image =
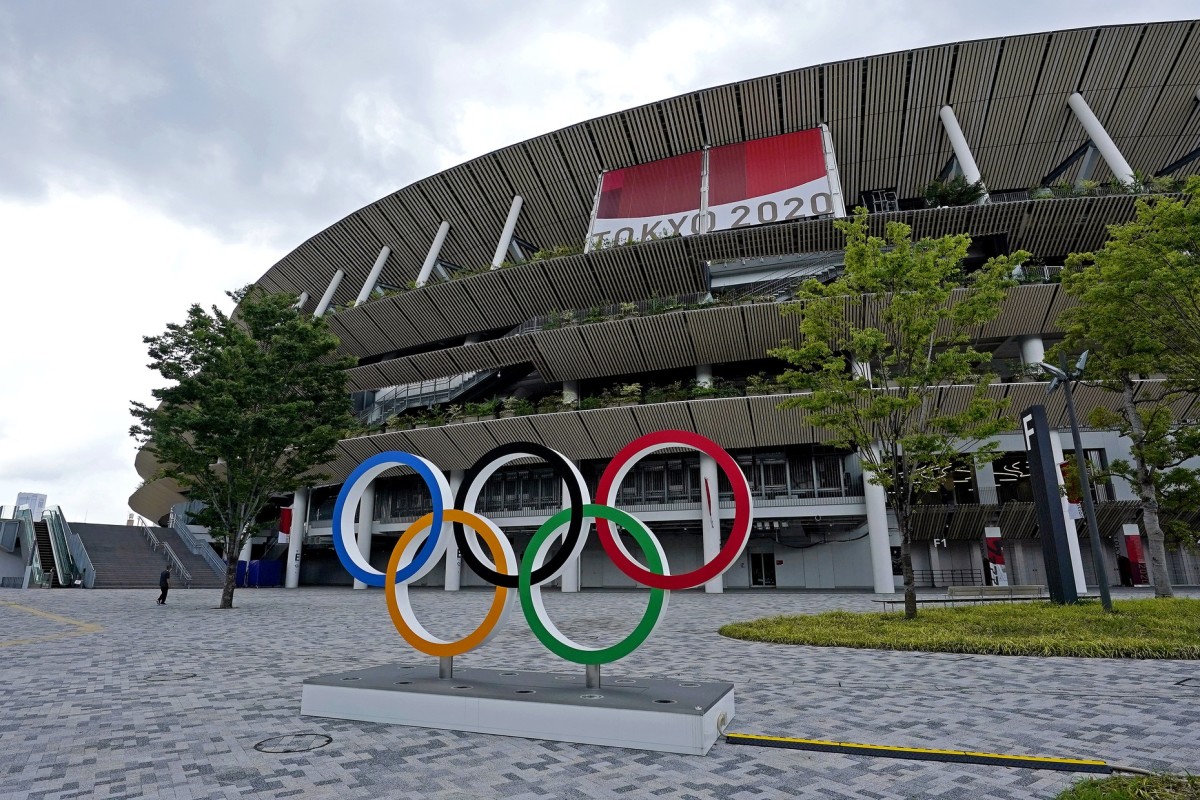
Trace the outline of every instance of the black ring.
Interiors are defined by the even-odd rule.
[[[530,580],[532,585],[541,584],[562,567],[569,559],[582,533],[584,501],[571,464],[565,457],[546,446],[530,442],[514,442],[501,445],[484,454],[465,474],[455,500],[455,507],[463,510],[467,494],[480,472],[493,461],[507,455],[518,454],[539,458],[546,462],[566,486],[569,494],[571,514],[567,533],[556,554],[542,566],[531,573]],[[475,555],[468,542],[465,527],[459,522],[453,522],[455,539],[463,561],[478,577],[493,585],[513,589],[518,588],[518,574],[506,575],[488,567]]]

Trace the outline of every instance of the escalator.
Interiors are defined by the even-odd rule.
[[[50,531],[48,523],[44,520],[38,520],[33,523],[36,540],[36,558],[43,575],[51,577],[51,588],[62,588],[63,584],[59,581],[59,574],[55,567],[55,563]]]

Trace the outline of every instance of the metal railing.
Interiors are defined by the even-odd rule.
[[[66,519],[59,506],[52,506],[45,512],[44,516],[52,530],[57,530],[61,537],[66,543],[74,571],[68,582],[59,580],[65,585],[72,586],[79,580],[84,588],[93,588],[95,581],[95,569],[80,537],[72,531]]]
[[[181,514],[172,514],[171,527],[181,538],[190,552],[203,558],[217,576],[224,576],[226,568],[226,564],[207,542],[199,540],[190,529]]]
[[[145,520],[139,517],[139,524],[143,534],[156,552],[162,549],[166,558],[177,578],[182,581],[185,587],[189,587],[192,576],[167,542],[162,542],[153,532]]]
[[[922,570],[913,569],[914,585],[921,587],[940,587],[964,585],[969,586],[979,586],[984,585],[984,581],[982,571],[978,569],[956,569]]]

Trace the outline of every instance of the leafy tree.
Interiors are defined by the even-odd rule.
[[[960,174],[946,180],[935,179],[925,186],[924,195],[927,205],[932,207],[970,205],[978,201],[987,192],[982,181],[968,182],[964,176]]]
[[[1187,199],[1163,198],[1139,200],[1134,221],[1110,227],[1111,238],[1099,252],[1072,255],[1064,272],[1063,286],[1081,302],[1064,313],[1060,321],[1067,334],[1065,346],[1074,350],[1091,349],[1087,375],[1120,396],[1115,410],[1098,409],[1089,417],[1093,425],[1115,428],[1130,439],[1132,462],[1116,461],[1109,471],[1127,479],[1138,495],[1149,546],[1150,572],[1158,597],[1172,596],[1166,562],[1165,535],[1159,513],[1165,499],[1171,498],[1171,506],[1200,489],[1200,471],[1182,466],[1189,459],[1200,454],[1200,430],[1195,422],[1175,419],[1171,406],[1181,392],[1200,390],[1200,201],[1200,178],[1193,177],[1186,186]],[[1166,375],[1167,383],[1162,389],[1147,387],[1139,392],[1138,379],[1157,374]]]
[[[811,280],[797,293],[801,301],[789,309],[800,316],[800,343],[770,351],[794,366],[781,379],[802,394],[784,401],[780,407],[806,410],[805,423],[826,429],[833,443],[857,451],[871,482],[883,487],[901,537],[906,617],[917,616],[911,554],[911,518],[920,496],[936,490],[954,464],[989,462],[997,447],[993,437],[1007,426],[1001,414],[1007,404],[987,391],[993,377],[985,372],[991,357],[972,348],[972,334],[999,314],[1011,282],[1010,273],[1028,253],[993,259],[976,272],[964,276],[961,266],[971,240],[965,234],[912,242],[910,226],[889,222],[883,239],[869,234],[866,211],[858,208],[853,219],[836,223],[847,239],[844,274],[827,286]],[[961,387],[966,400],[943,408],[940,394],[949,386]]]
[[[338,342],[323,319],[306,316],[294,308],[295,297],[267,294],[249,287],[228,295],[240,304],[232,317],[214,306],[210,313],[193,304],[183,324],[169,324],[162,335],[144,338],[151,360],[149,366],[171,384],[152,393],[159,407],[132,402],[132,413],[137,421],[130,432],[142,445],[151,449],[163,466],[158,477],[174,478],[191,498],[207,504],[197,518],[223,546],[227,570],[220,608],[232,608],[238,553],[253,534],[254,521],[274,494],[287,493],[314,479],[309,470],[329,459],[338,440],[354,424],[344,371],[353,360],[333,358]]]

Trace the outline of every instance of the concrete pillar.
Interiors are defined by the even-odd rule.
[[[718,556],[721,547],[718,470],[716,462],[711,456],[700,454],[699,470],[701,482],[701,525],[703,557],[706,564]],[[723,593],[723,575],[718,575],[705,583],[705,593]]]
[[[1133,183],[1135,178],[1133,171],[1082,95],[1077,92],[1069,95],[1068,104],[1116,179],[1124,183]]]
[[[368,276],[364,282],[356,299],[356,304],[360,304],[364,302],[369,298],[377,283],[380,275],[390,253],[390,247],[384,246],[381,250]]]
[[[335,273],[330,283],[314,311],[314,317],[319,317],[323,315],[328,308],[336,291],[344,277],[345,272],[339,268]]]
[[[519,196],[514,196],[506,221],[491,264],[491,269],[498,269],[504,261],[513,237],[517,220],[524,200]]]
[[[294,307],[299,310],[303,310],[304,305],[308,302],[309,296],[307,292],[301,292]]]
[[[890,533],[888,521],[886,491],[882,486],[871,482],[870,472],[864,468],[864,490],[874,589],[876,594],[891,594],[896,591],[892,568]]]
[[[285,588],[293,589],[298,587],[299,574],[302,554],[303,540],[307,519],[307,514],[310,490],[306,488],[296,489],[292,506],[292,514],[287,555],[285,578]]]
[[[940,549],[938,545],[938,540],[934,539],[929,541],[928,545],[931,575],[932,575],[931,585],[935,588],[938,588],[942,579],[939,573],[942,568],[940,561]]]
[[[248,562],[251,560],[253,534],[247,538],[243,547],[239,554],[238,560]]]
[[[1067,534],[1067,540],[1077,593],[1082,595],[1087,593],[1087,589],[1079,543],[1079,537],[1075,519],[1070,516],[1070,504],[1064,493],[1060,491],[1061,507]],[[1058,465],[1064,462],[1064,453],[1059,432],[1054,429],[1050,438],[1052,451],[1056,466],[1056,471],[1060,487],[1065,485],[1061,469]],[[1082,464],[1083,454],[1077,454]]]
[[[427,283],[448,233],[450,226],[447,221],[443,221],[440,225],[432,244],[423,263],[415,282],[417,287],[422,287]]]
[[[981,181],[981,175],[967,142],[951,106],[947,105],[940,108],[939,115],[946,133],[950,141],[957,161],[964,178],[970,183]],[[979,202],[988,202],[986,192]]]
[[[700,475],[702,487],[701,502],[701,523],[703,556],[706,563],[717,557],[720,550],[720,526],[718,468],[714,458],[705,454],[699,454]],[[713,385],[712,365],[708,364],[696,365],[696,381],[699,386],[709,387]],[[723,576],[718,576],[705,583],[705,593],[723,593]]]
[[[442,536],[447,536],[447,546],[445,560],[444,587],[446,591],[458,591],[461,587],[461,558],[454,534],[453,523],[443,523]],[[450,471],[448,476],[451,496],[456,497],[464,479],[465,471],[460,469]]]
[[[359,517],[357,525],[357,539],[359,551],[365,559],[369,561],[371,545],[375,500],[375,491],[373,482],[367,485],[361,497],[359,508]],[[356,579],[354,583],[354,589],[365,589],[368,585]]]

